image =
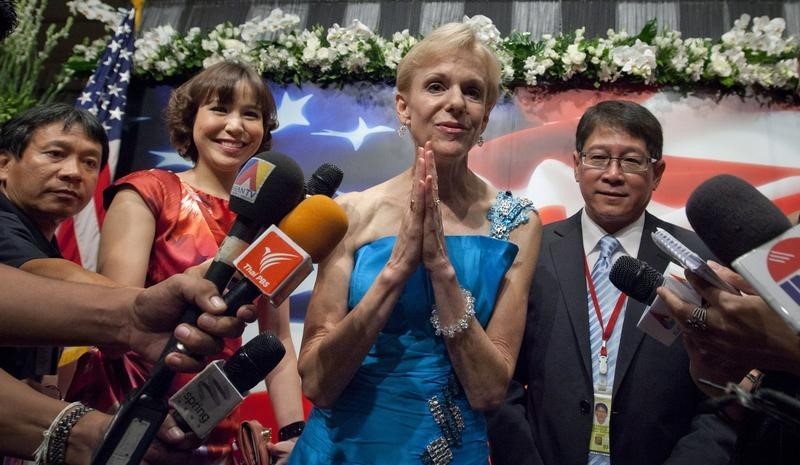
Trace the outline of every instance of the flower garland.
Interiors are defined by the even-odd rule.
[[[485,43],[495,50],[502,66],[502,83],[508,89],[521,85],[546,89],[557,87],[596,87],[623,84],[669,87],[687,92],[708,89],[745,94],[768,93],[772,97],[798,99],[798,43],[794,37],[784,37],[785,22],[782,18],[752,17],[745,14],[718,41],[707,38],[682,38],[680,31],[657,31],[656,20],[651,20],[636,36],[608,29],[606,37],[586,38],[584,27],[568,34],[542,36],[538,41],[528,33],[515,32],[503,38],[490,19],[484,16],[464,17]],[[297,83],[342,84],[356,81],[393,82],[397,63],[418,40],[406,30],[394,33],[390,39],[378,36],[356,19],[347,28],[335,24],[329,30],[319,26],[304,30],[298,29],[299,17],[274,8],[267,18],[258,17],[238,26],[223,22],[206,33],[195,27],[183,35],[167,25],[144,31],[136,42],[135,73],[142,78],[159,81],[174,77],[183,77],[221,60],[241,60],[251,64],[268,79],[278,83]],[[90,47],[84,46],[83,56],[91,62]],[[98,0],[82,0],[83,3],[103,3]]]

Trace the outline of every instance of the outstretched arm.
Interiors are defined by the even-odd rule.
[[[0,299],[0,345],[36,345],[41,344],[80,345],[91,344],[112,346],[134,350],[155,361],[172,333],[193,353],[210,355],[217,352],[221,345],[221,338],[238,336],[243,330],[245,321],[253,321],[256,315],[245,307],[239,310],[238,318],[221,316],[225,311],[225,305],[212,283],[185,275],[176,275],[148,289],[112,288],[47,279],[9,267],[0,265],[0,278],[14,294],[14,299]],[[185,355],[175,353],[168,355],[167,362],[172,368],[182,371],[195,371],[203,367],[201,363]],[[195,326],[183,324],[175,328],[185,305],[196,304],[204,312]]]

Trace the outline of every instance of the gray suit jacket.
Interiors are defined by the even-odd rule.
[[[525,335],[508,401],[489,421],[493,465],[515,464],[586,465],[592,420],[593,391],[590,354],[588,308],[583,262],[582,230],[579,213],[567,219],[544,227],[541,250],[531,289]],[[652,465],[664,463],[694,465],[728,464],[735,441],[734,431],[711,414],[698,414],[698,406],[705,398],[691,380],[688,369],[688,358],[680,338],[668,348],[635,327],[646,306],[630,298],[626,308],[614,381],[614,394],[611,419],[611,456],[613,465]],[[662,221],[647,213],[638,257],[660,271],[665,270],[669,260],[650,239],[650,233],[660,226],[704,258],[712,255],[694,233]]]

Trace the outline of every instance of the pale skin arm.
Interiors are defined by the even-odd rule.
[[[354,193],[337,198],[347,212],[350,222],[349,232],[327,259],[320,263],[317,278],[304,325],[304,335],[298,365],[305,395],[317,406],[327,407],[332,405],[353,377],[390,315],[407,279],[417,267],[421,253],[422,223],[425,208],[417,208],[415,212],[407,211],[402,219],[395,245],[388,261],[362,299],[351,311],[347,312],[348,284],[354,266],[353,255],[357,246],[354,235],[360,228],[358,221],[360,216],[354,207],[357,197]],[[416,182],[411,197],[418,206],[424,203],[424,193]],[[414,170],[424,171],[424,165],[418,159]]]
[[[122,189],[115,196],[107,212],[103,225],[100,243],[98,262],[98,272],[116,282],[127,286],[144,287],[152,246],[155,236],[155,219],[152,212],[138,193],[130,189]]]
[[[419,149],[414,171],[412,198],[418,207],[405,213],[391,257],[359,304],[348,313],[346,308],[347,288],[341,284],[349,281],[353,265],[352,257],[356,245],[350,233],[359,229],[353,220],[348,235],[325,263],[321,266],[305,325],[304,341],[299,362],[304,391],[315,404],[325,407],[332,404],[352,378],[391,312],[408,277],[422,260],[431,276],[443,326],[452,324],[463,316],[465,306],[454,272],[444,249],[444,237],[433,194],[435,170],[432,153],[428,144],[425,149]],[[530,223],[518,229],[513,235],[523,246],[501,290],[494,316],[487,332],[474,324],[456,339],[447,343],[456,372],[474,409],[489,409],[502,402],[516,362],[524,324],[527,293],[538,251],[540,224],[536,217]],[[357,219],[360,215],[347,213],[351,219]]]
[[[457,376],[463,387],[471,407],[477,410],[488,410],[496,408],[502,403],[515,368],[525,322],[528,292],[538,254],[541,235],[541,225],[538,215],[532,214],[528,223],[518,227],[511,235],[511,241],[519,246],[519,251],[501,286],[492,317],[485,331],[479,324],[472,320],[466,330],[456,333],[453,338],[443,337]],[[445,246],[443,225],[437,199],[436,169],[432,152],[426,149],[424,156],[428,175],[425,184],[425,217],[422,261],[431,278],[441,326],[446,327],[456,324],[465,314],[466,304]]]
[[[297,367],[297,358],[291,335],[289,323],[289,299],[287,299],[277,308],[273,306],[264,298],[260,298],[257,302],[259,318],[259,331],[269,330],[275,333],[283,343],[286,353],[280,363],[266,376],[265,381],[278,425],[281,427],[304,419],[304,415],[301,396],[301,382]],[[297,439],[295,438],[289,440],[275,443],[271,442],[267,445],[270,455],[276,460],[274,464],[285,465]],[[278,436],[276,430],[273,434],[273,439],[277,440]]]

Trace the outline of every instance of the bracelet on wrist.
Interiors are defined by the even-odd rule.
[[[44,438],[41,444],[34,453],[35,457],[35,461],[37,465],[61,465],[65,463],[66,459],[66,452],[71,431],[75,424],[87,413],[94,410],[86,406],[79,402],[73,402],[65,407],[54,419],[47,431],[43,433]]]
[[[306,423],[305,421],[297,421],[280,428],[278,433],[279,441],[285,441],[299,436],[303,431],[305,427]]]
[[[470,291],[462,287],[460,289],[465,301],[465,314],[455,324],[443,327],[440,322],[436,304],[432,305],[432,309],[430,321],[435,331],[435,336],[443,336],[448,338],[452,338],[467,329],[470,323],[475,318],[475,299]]]

